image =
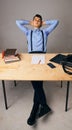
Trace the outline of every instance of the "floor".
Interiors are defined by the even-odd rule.
[[[23,81],[17,81],[17,85],[15,88],[13,81],[5,81],[6,87],[7,96],[8,102],[8,110],[5,110],[3,94],[2,88],[2,84],[0,80],[0,130],[72,130],[72,87],[72,83],[70,83],[70,88],[69,99],[68,110],[67,112],[63,111],[65,110],[65,104],[66,86],[66,82],[63,82],[63,86],[62,89],[60,85],[60,81],[56,82],[49,82],[45,81],[44,84],[44,88],[47,100],[48,105],[51,107],[52,111],[53,112],[49,114],[44,117],[41,118],[37,120],[36,124],[33,126],[29,126],[27,123],[27,118],[28,118],[32,107],[33,95],[33,91],[32,87],[31,82]]]

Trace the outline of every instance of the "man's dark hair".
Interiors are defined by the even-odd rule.
[[[38,14],[37,14],[33,17],[33,21],[35,17],[41,18],[40,19],[42,22],[42,16]]]

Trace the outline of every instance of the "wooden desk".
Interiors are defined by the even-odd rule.
[[[4,61],[4,59],[2,59],[2,55],[0,53],[0,80],[2,80],[3,88],[4,95],[5,105],[6,109],[8,109],[7,102],[6,93],[4,80],[24,80],[28,81],[35,80],[52,81],[68,81],[67,90],[66,101],[66,105],[65,109],[67,112],[68,97],[69,85],[69,81],[71,81],[72,79],[72,75],[69,75],[64,72],[61,65],[54,63],[53,64],[57,67],[53,69],[52,69],[46,64],[50,62],[49,60],[56,55],[57,55],[57,53],[53,54],[52,53],[50,54],[51,53],[43,54],[31,54],[23,53],[25,54],[21,54],[21,61],[17,62],[9,63],[6,64]],[[45,57],[45,64],[31,64],[32,56],[34,55],[44,55]]]

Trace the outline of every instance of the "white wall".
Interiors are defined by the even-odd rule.
[[[17,27],[15,22],[17,18],[18,19],[23,19],[32,20],[33,16],[37,13],[41,14],[43,18],[43,20],[52,19],[58,19],[60,23],[59,24],[59,25],[50,35],[48,39],[48,52],[72,52],[72,0],[37,0],[0,0],[0,48],[1,50],[12,47],[12,48],[16,47],[20,52],[27,52],[27,46],[26,41],[27,43],[26,37],[22,31]]]

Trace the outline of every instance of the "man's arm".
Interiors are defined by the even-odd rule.
[[[30,25],[30,21],[24,20],[16,20],[16,23],[19,28],[27,35],[29,30],[26,26],[23,25]]]
[[[44,31],[45,31],[47,35],[51,33],[56,27],[59,23],[59,21],[57,20],[48,20],[46,21],[45,21],[41,24],[44,25],[48,25],[50,27],[45,28]]]

